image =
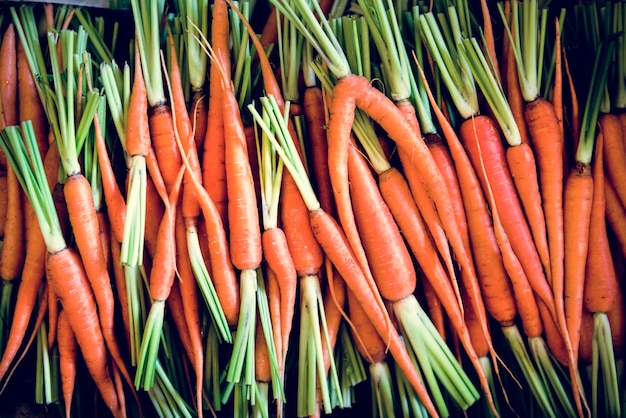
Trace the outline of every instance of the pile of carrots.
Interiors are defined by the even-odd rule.
[[[0,6],[0,404],[12,408],[12,393],[29,381],[27,399],[63,416],[181,416],[281,417],[286,416],[508,416],[621,417],[626,407],[624,372],[626,233],[626,4],[619,0],[544,6],[537,0],[470,1],[196,0],[132,1],[119,12],[39,3]]]

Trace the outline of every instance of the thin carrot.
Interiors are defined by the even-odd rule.
[[[0,176],[0,237],[4,237],[4,229],[7,210],[8,199],[7,196],[8,187],[7,180],[7,176],[4,171]]]
[[[203,182],[220,215],[223,225],[228,229],[227,188],[226,170],[224,161],[225,153],[224,121],[222,107],[222,83],[217,64],[214,62],[210,64],[207,126],[202,163]],[[212,44],[219,55],[226,71],[230,74],[229,46],[229,21],[227,4],[223,1],[216,1],[212,11],[211,36]]]
[[[12,126],[18,123],[18,93],[17,89],[18,85],[17,60],[17,45],[14,25],[10,23],[4,32],[0,46],[0,98],[4,115],[4,126]],[[6,160],[2,166],[6,168]]]
[[[424,296],[424,300],[428,309],[428,313],[434,326],[437,330],[443,341],[446,341],[446,319],[443,306],[439,298],[435,292],[430,282],[427,280],[422,282],[422,289]]]
[[[75,388],[77,372],[77,343],[65,311],[61,310],[57,327],[57,341],[59,352],[59,359],[62,391],[63,395],[63,400],[65,408],[65,416],[69,418],[71,415],[73,396]]]

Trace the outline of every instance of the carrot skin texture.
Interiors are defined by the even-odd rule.
[[[6,173],[3,172],[0,176],[0,237],[4,237],[4,230],[7,211],[8,200],[7,193],[8,190],[7,177]]]
[[[18,86],[17,79],[18,75],[17,70],[17,47],[14,24],[10,23],[5,30],[0,46],[0,98],[4,115],[4,120],[5,126],[12,126],[18,124]],[[3,167],[6,167],[6,156],[1,152],[3,160]]]
[[[593,183],[590,164],[576,163],[566,181],[564,192],[565,276],[564,297],[567,328],[574,353],[574,358],[577,359],[577,350],[580,337],[580,324],[582,312],[585,270],[589,241],[590,218],[593,196]]]
[[[106,405],[115,416],[122,416],[117,395],[107,363],[108,356],[98,316],[95,299],[93,295],[81,260],[78,253],[68,248],[55,253],[48,253],[47,257],[46,266],[48,280],[52,288],[59,299],[65,311],[88,369],[101,394]]]
[[[351,291],[347,290],[347,297],[349,313],[349,317],[354,327],[351,327],[351,332],[357,349],[363,358],[371,364],[384,361],[386,357],[386,346],[384,342],[377,332],[376,328],[372,324],[367,315],[363,306],[358,301]]]

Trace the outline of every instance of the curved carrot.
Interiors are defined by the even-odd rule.
[[[606,211],[606,218],[610,227],[621,250],[622,254],[626,256],[626,209],[617,194],[614,187],[609,179],[605,178],[604,186]]]

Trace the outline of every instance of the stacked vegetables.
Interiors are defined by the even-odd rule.
[[[34,373],[36,403],[57,406],[65,417],[99,408],[114,416],[200,416],[204,414],[265,417],[331,415],[370,408],[374,416],[421,416],[537,414],[544,416],[621,416],[625,403],[622,372],[624,330],[625,189],[626,9],[622,2],[590,2],[562,9],[540,7],[537,0],[507,0],[490,9],[486,1],[416,3],[364,0],[355,3],[299,0],[241,1],[130,1],[133,26],[126,31],[93,10],[47,5],[8,6],[0,21],[3,37],[0,45],[1,219],[0,378],[3,392],[20,383],[17,376]]]

